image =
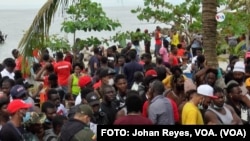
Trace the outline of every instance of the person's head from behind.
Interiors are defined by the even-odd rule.
[[[46,118],[50,121],[52,121],[52,120],[56,115],[56,109],[57,111],[55,104],[50,101],[47,101],[43,103],[41,109],[42,112],[46,114]]]
[[[50,55],[48,53],[44,53],[42,57],[42,60],[45,62],[49,62],[50,60]]]
[[[136,50],[130,50],[128,54],[129,60],[131,61],[136,60],[136,54],[137,56]]]
[[[81,98],[82,102],[80,103],[84,104],[87,104],[88,103],[86,99],[87,95],[88,94],[94,91],[92,88],[86,87],[84,88],[82,88],[80,94],[81,94]]]
[[[125,101],[126,109],[127,107],[127,112],[128,114],[135,113],[141,113],[143,104],[143,102],[141,98],[138,93],[134,91],[129,91],[131,92],[128,92],[127,96],[128,94],[128,96]]]
[[[190,90],[188,90],[185,94],[187,102],[188,101],[193,98],[193,95],[197,93],[197,90],[193,89]]]
[[[103,66],[107,66],[108,64],[108,58],[104,56],[102,56],[100,62],[102,67]]]
[[[118,90],[120,94],[122,94],[126,93],[127,87],[127,81],[126,76],[122,74],[117,74],[119,75],[116,75],[114,80],[115,84],[115,86]]]
[[[198,67],[204,67],[205,57],[204,55],[198,55],[197,58],[197,63]]]
[[[49,73],[48,80],[49,85],[51,88],[55,88],[58,87],[58,77],[55,73],[51,73],[50,75]]]
[[[54,66],[52,64],[48,64],[50,65],[47,65],[45,69],[45,73],[48,75],[52,73],[54,73]]]
[[[171,53],[175,55],[177,55],[177,47],[173,45],[171,45]]]
[[[159,95],[162,95],[164,93],[165,89],[165,88],[162,82],[158,80],[155,80],[149,84],[149,88],[148,92],[149,90],[148,94],[149,93],[148,97],[149,95],[148,99],[152,99],[151,100],[155,97]]]
[[[96,114],[97,114],[97,116],[100,110],[100,99],[97,93],[95,92],[91,92],[87,94],[86,99],[86,100],[88,104],[92,109],[95,115]]]
[[[94,46],[93,51],[95,55],[99,55],[100,51],[99,53],[99,48],[97,47],[95,47]]]
[[[214,90],[214,95],[218,97],[217,99],[213,99],[212,102],[213,104],[212,105],[214,109],[219,110],[223,107],[225,102],[225,98],[226,98],[224,94],[224,90],[223,89],[219,87],[215,87]]]
[[[13,57],[16,59],[17,59],[19,55],[19,51],[17,49],[13,49],[12,52]]]
[[[53,130],[56,135],[58,135],[60,132],[62,127],[67,120],[68,120],[67,117],[66,117],[62,115],[57,115],[53,118],[52,122]]]
[[[136,71],[134,74],[134,79],[136,83],[138,83],[143,82],[144,78],[144,76],[143,72],[139,71]]]
[[[182,49],[182,44],[178,44],[177,47],[178,49]]]
[[[156,29],[157,31],[161,31],[161,27],[160,26],[156,26]]]
[[[40,63],[34,63],[32,68],[34,73],[36,74],[41,70],[42,66]]]
[[[15,85],[11,88],[10,93],[12,98],[15,99],[21,99],[25,101],[28,99],[28,93],[25,87],[22,85],[16,84],[18,85]]]
[[[145,53],[143,57],[144,63],[147,64],[151,63],[152,59],[152,57],[150,53]]]
[[[159,65],[163,65],[163,61],[162,57],[157,57],[156,60],[156,64]]]
[[[59,107],[60,105],[60,96],[57,90],[52,88],[48,90],[47,94],[48,100],[55,104],[56,107]]]
[[[103,102],[109,103],[115,100],[115,88],[113,86],[109,85],[106,85],[102,86],[100,90],[103,100]]]
[[[21,70],[15,70],[14,73],[14,80],[17,80],[23,78],[23,75]]]
[[[93,115],[93,111],[91,107],[88,105],[85,104],[78,106],[76,110],[76,112],[74,116],[74,119],[80,120],[82,122],[87,125],[91,124],[90,123],[91,118]]]
[[[62,61],[64,57],[63,52],[59,51],[60,52],[56,52],[56,61],[59,62],[57,61]]]
[[[15,71],[14,70],[16,66],[15,60],[12,58],[7,58],[3,61],[3,65],[4,65],[6,70],[11,73]]]

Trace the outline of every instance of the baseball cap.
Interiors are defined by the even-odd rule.
[[[13,100],[9,103],[7,107],[7,111],[12,114],[16,112],[21,109],[27,109],[33,106],[31,105],[33,104],[28,104],[26,103],[22,100],[19,99],[15,99]]]
[[[204,96],[216,99],[217,98],[219,97],[213,95],[214,91],[212,87],[211,86],[207,84],[202,84],[204,85],[200,85],[197,89],[197,93]]]
[[[10,91],[11,96],[16,98],[20,98],[22,96],[27,93],[27,92],[24,86],[22,85],[16,84],[18,85],[13,86]]]
[[[147,71],[146,70],[145,77],[151,76],[156,77],[158,76],[156,70],[152,69],[151,69]]]
[[[86,75],[81,77],[80,77],[78,81],[78,86],[82,88],[83,87],[84,87],[91,82],[92,82],[92,78],[90,76]]]
[[[100,78],[107,77],[105,76],[111,75],[115,75],[116,73],[114,69],[110,68],[101,68],[99,75]]]
[[[89,115],[87,116],[91,117],[93,116],[93,111],[91,107],[89,105],[83,104],[84,105],[80,105],[78,108],[77,106],[76,113],[80,113],[85,115]]]
[[[89,105],[93,106],[101,103],[100,102],[98,95],[94,92],[89,92],[91,93],[87,94],[86,99]]]

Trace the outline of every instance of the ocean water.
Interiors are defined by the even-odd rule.
[[[3,33],[8,35],[8,36],[4,44],[0,44],[0,62],[7,57],[12,57],[11,53],[12,49],[17,48],[19,43],[23,36],[25,32],[29,28],[39,9],[0,9],[0,18],[1,20],[0,25],[0,29]],[[109,6],[107,5],[103,8],[109,18],[116,20],[119,20],[122,26],[121,28],[117,28],[115,31],[91,32],[87,32],[77,31],[76,36],[83,39],[92,36],[100,38],[108,38],[115,35],[116,32],[123,31],[134,31],[138,28],[140,28],[142,32],[145,29],[147,29],[152,33],[157,25],[162,26],[162,27],[167,25],[160,23],[156,23],[144,21],[139,21],[136,16],[129,11],[139,6],[138,5],[124,4],[125,1],[120,0],[114,4]],[[71,44],[73,43],[73,34],[67,34],[61,31],[61,24],[65,18],[58,12],[55,16],[50,29],[50,35],[54,34],[58,34],[58,36],[63,37],[67,37]],[[152,47],[154,42],[152,38]],[[118,44],[117,42],[112,44]],[[143,45],[143,43],[140,44]]]

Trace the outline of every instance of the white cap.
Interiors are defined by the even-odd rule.
[[[212,98],[216,98],[215,99],[219,97],[213,95],[214,91],[214,90],[211,86],[207,84],[202,84],[204,85],[200,85],[197,89],[197,93],[204,96]]]
[[[239,61],[235,63],[234,67],[233,72],[241,72],[245,73],[245,66],[244,62],[240,61]]]

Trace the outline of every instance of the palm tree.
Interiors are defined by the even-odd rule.
[[[217,13],[217,0],[202,0],[202,21],[203,41],[204,53],[207,63],[209,66],[217,68],[218,67],[218,63],[216,50],[217,38],[217,22],[215,18],[215,17]]]
[[[30,57],[34,54],[32,54],[35,49],[41,50],[45,47],[45,43],[48,39],[50,26],[53,18],[55,14],[59,7],[62,8],[62,12],[63,11],[65,7],[69,4],[68,0],[47,0],[47,1],[41,8],[38,12],[33,22],[20,41],[18,45],[18,49],[19,48],[21,53],[23,54],[24,58]],[[71,1],[74,2],[78,0],[76,0]]]

